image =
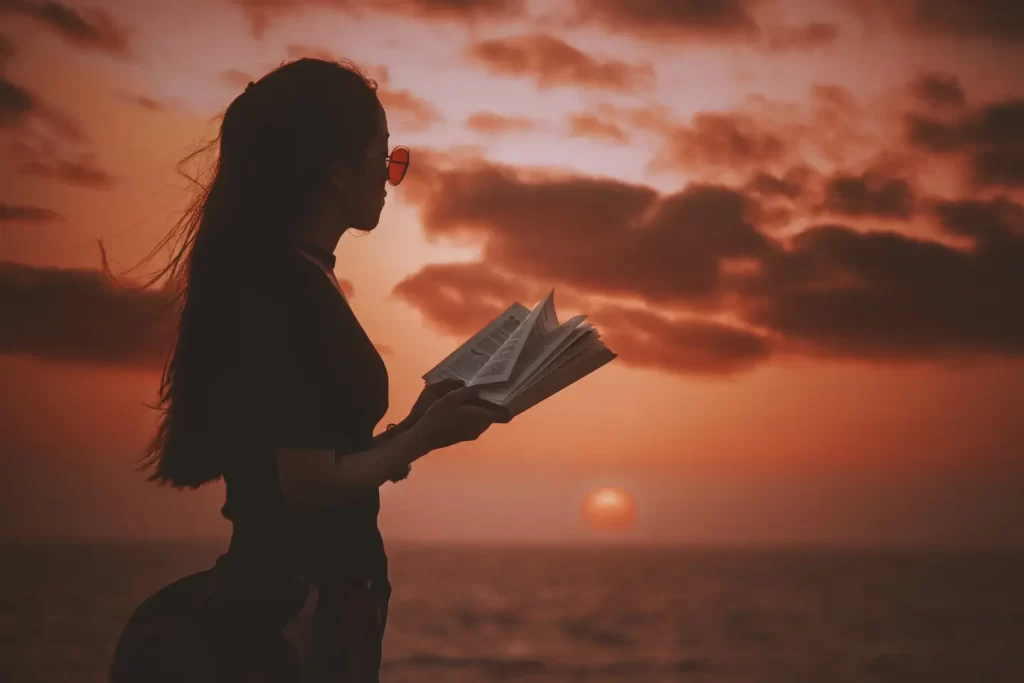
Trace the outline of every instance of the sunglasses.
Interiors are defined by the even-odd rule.
[[[408,169],[410,161],[410,151],[407,147],[401,146],[397,146],[392,150],[391,154],[386,157],[388,176],[388,181],[391,185],[396,186],[402,181]]]

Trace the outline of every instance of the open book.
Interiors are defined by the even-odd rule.
[[[553,290],[531,310],[516,302],[422,377],[429,385],[445,378],[459,378],[468,386],[478,386],[480,400],[501,410],[505,422],[581,379],[617,357],[601,340],[598,331],[585,321],[586,315],[576,316],[560,324],[555,313]]]

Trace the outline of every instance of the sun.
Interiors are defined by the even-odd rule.
[[[587,494],[583,504],[583,516],[585,521],[594,527],[606,529],[616,529],[629,528],[635,519],[637,508],[635,500],[629,493],[622,489],[614,487],[603,487],[594,490]]]

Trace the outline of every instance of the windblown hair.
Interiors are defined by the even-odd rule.
[[[183,164],[219,146],[219,153],[206,180],[190,176],[198,189],[197,197],[149,257],[170,246],[173,257],[155,276],[173,290],[179,314],[177,336],[161,379],[158,407],[162,413],[156,435],[144,453],[144,467],[152,470],[149,479],[179,487],[198,487],[223,475],[222,451],[212,441],[200,407],[217,354],[211,352],[231,292],[239,291],[238,283],[287,246],[295,229],[311,218],[332,169],[339,161],[357,170],[378,127],[379,105],[375,83],[352,64],[305,58],[283,64],[247,88],[231,102],[220,119],[219,135],[209,144],[184,159]]]

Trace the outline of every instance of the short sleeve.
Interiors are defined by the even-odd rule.
[[[345,446],[345,412],[339,402],[339,394],[344,392],[331,372],[327,371],[325,340],[316,298],[290,279],[285,279],[272,292],[261,288],[248,291],[234,311],[230,345],[213,390],[212,403],[235,443],[271,448],[338,448]]]

